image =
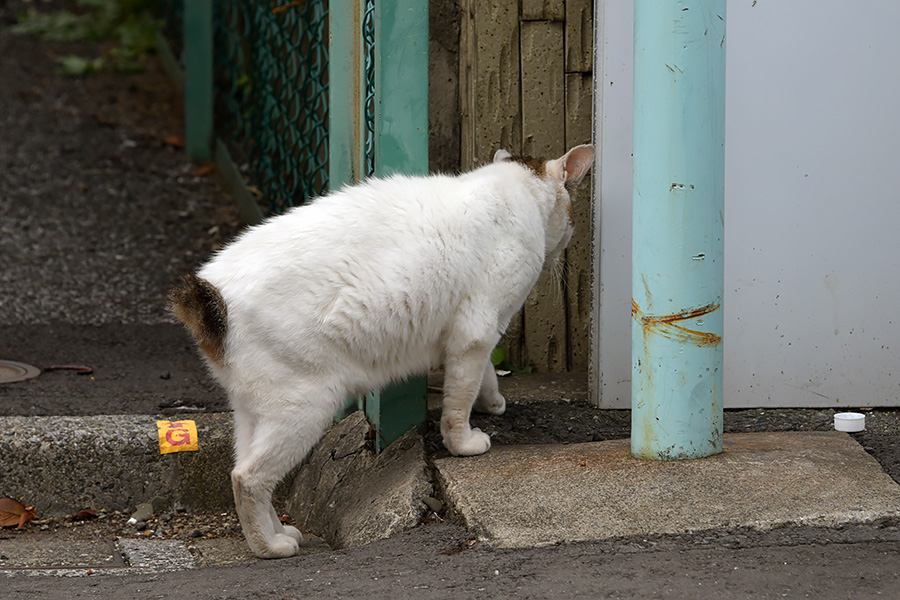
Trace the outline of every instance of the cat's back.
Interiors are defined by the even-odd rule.
[[[302,271],[308,274],[375,262],[386,268],[391,262],[420,263],[426,260],[452,261],[462,255],[479,253],[478,241],[490,239],[488,228],[497,226],[497,215],[492,215],[491,202],[495,202],[497,194],[486,193],[482,182],[466,177],[436,175],[425,177],[395,177],[346,188],[280,215],[246,231],[234,242],[222,249],[201,272],[201,276],[226,287],[235,281],[247,278],[259,279],[290,271]]]
[[[331,297],[337,294],[367,296],[370,304],[391,302],[401,289],[406,294],[447,293],[467,287],[474,271],[466,266],[490,251],[477,241],[491,237],[478,233],[479,219],[468,205],[472,199],[471,185],[460,177],[433,176],[429,177],[395,177],[343,189],[251,228],[222,250],[198,274],[213,283],[232,307],[282,300],[304,305],[312,312],[328,311]],[[436,300],[453,303],[454,298],[439,296]]]

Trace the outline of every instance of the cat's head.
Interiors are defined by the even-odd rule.
[[[496,151],[492,162],[512,161],[520,164],[530,170],[532,174],[542,181],[550,194],[550,207],[545,234],[546,239],[544,269],[554,265],[568,244],[574,231],[574,216],[570,194],[583,180],[594,160],[594,150],[592,145],[578,145],[557,159],[545,160],[528,157],[515,156],[503,149]]]

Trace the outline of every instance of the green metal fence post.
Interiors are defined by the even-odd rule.
[[[374,64],[375,68],[374,131],[375,175],[383,176],[398,172],[408,174],[428,174],[428,0],[407,0],[384,2],[376,0],[374,8]],[[426,413],[426,375],[421,375],[369,395],[366,404],[366,412],[370,422],[376,425],[376,447],[378,451],[411,428],[424,425]]]
[[[329,188],[333,191],[345,185],[356,183],[364,178],[364,118],[363,114],[364,82],[364,64],[362,34],[363,0],[349,0],[342,2],[333,2],[329,7],[329,37],[328,74],[329,81],[328,154]],[[365,408],[366,396],[349,399],[343,410],[335,418],[337,422],[351,412]]]
[[[636,457],[669,460],[705,457],[722,451],[723,383],[723,315],[725,42],[726,0],[634,0],[634,147],[632,325],[632,452]]]
[[[329,8],[330,27],[328,68],[329,80],[329,119],[328,123],[329,151],[328,164],[330,189],[335,190],[343,185],[355,183],[364,178],[363,163],[364,156],[363,99],[364,61],[362,51],[362,33],[363,0],[347,0],[343,2],[333,2]]]
[[[185,75],[185,151],[190,158],[210,158],[212,154],[214,130],[213,121],[213,0],[189,0],[184,3],[184,49]]]
[[[382,176],[397,172],[408,174],[428,174],[428,0],[406,0],[375,3],[375,60],[376,68],[375,91],[376,129],[375,134],[376,175]]]
[[[340,3],[334,2],[330,5],[329,103],[329,184],[331,189],[363,179],[367,175],[385,176],[392,173],[423,174],[428,173],[428,5],[427,0],[407,0],[400,2],[354,0]],[[426,414],[426,379],[424,374],[367,394],[362,398],[351,401],[348,407],[363,406],[368,419],[375,427],[377,452],[413,427],[422,427]],[[370,68],[366,69],[367,36],[370,52]]]

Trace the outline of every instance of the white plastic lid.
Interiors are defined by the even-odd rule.
[[[838,413],[834,415],[834,426],[836,430],[846,432],[859,432],[865,430],[865,415],[860,413],[845,412],[847,413]]]

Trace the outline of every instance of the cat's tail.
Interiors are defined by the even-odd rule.
[[[227,331],[227,309],[226,304],[218,289],[212,283],[188,273],[183,278],[180,285],[172,289],[168,296],[169,302],[169,309],[186,327],[194,337],[201,351],[205,353],[213,363],[221,366],[224,359],[225,342]]]

